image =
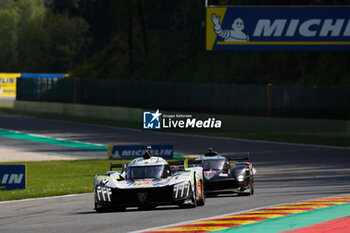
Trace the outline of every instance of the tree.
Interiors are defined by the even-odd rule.
[[[89,38],[86,36],[89,26],[82,18],[76,17],[71,17],[67,14],[55,14],[49,9],[44,6],[47,1],[41,0],[1,0],[0,3],[0,69],[4,72],[67,72],[80,63],[86,58],[88,51]]]
[[[16,47],[18,38],[16,29],[18,24],[20,20],[20,13],[13,0],[4,0],[0,2],[0,52],[0,70],[7,72],[14,72],[16,68],[17,58]]]

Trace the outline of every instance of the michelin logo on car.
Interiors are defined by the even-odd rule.
[[[181,128],[179,129],[188,128],[195,128],[199,129],[204,128],[221,128],[222,125],[222,121],[214,118],[208,118],[204,120],[195,118],[190,114],[163,114],[158,110],[154,112],[149,111],[143,113],[143,129],[160,129]]]

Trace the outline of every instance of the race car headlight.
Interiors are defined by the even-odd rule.
[[[173,188],[173,195],[174,199],[178,199],[180,198],[187,197],[189,194],[189,183],[183,182],[181,183],[175,184]]]
[[[97,186],[96,189],[96,196],[98,201],[103,202],[101,201],[106,202],[111,202],[112,191],[111,188],[102,186]]]
[[[241,182],[244,180],[244,176],[243,175],[239,175],[237,178],[238,181]]]

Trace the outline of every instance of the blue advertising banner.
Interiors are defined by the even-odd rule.
[[[206,49],[209,50],[350,50],[350,7],[207,7],[206,34]]]
[[[108,146],[108,158],[111,159],[119,159],[125,157],[142,157],[145,153],[147,150],[147,145],[110,145],[112,146]],[[173,146],[171,145],[151,145],[152,148],[152,152],[153,156],[164,157],[162,158],[169,159],[173,157]]]
[[[26,165],[0,165],[0,190],[11,190],[22,189],[26,189]]]

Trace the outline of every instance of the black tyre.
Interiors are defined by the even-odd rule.
[[[200,184],[201,191],[200,195],[201,193],[200,197],[201,199],[197,201],[198,206],[204,206],[205,204],[206,199],[205,198],[204,186],[202,181],[201,179]],[[198,194],[198,191],[197,192]]]
[[[106,208],[101,204],[100,203],[98,207],[97,203],[95,203],[95,211],[98,213],[103,213],[107,211],[107,208]]]
[[[180,207],[183,208],[193,208],[197,207],[197,197],[196,190],[195,188],[193,192],[192,190],[192,186],[190,182],[189,186],[191,191],[191,193],[192,199],[191,197],[192,203],[181,204]]]
[[[249,196],[254,194],[254,187],[252,183],[249,188],[249,192],[242,193],[244,192],[241,193],[238,193],[238,196]]]
[[[193,208],[197,207],[197,192],[195,187],[193,192],[192,190],[192,204],[190,204],[190,207]]]

